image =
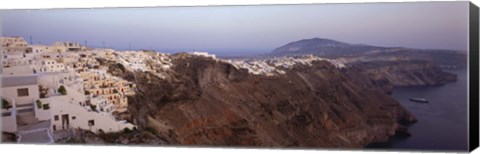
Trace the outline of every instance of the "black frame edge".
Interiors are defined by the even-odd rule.
[[[469,1],[469,63],[469,115],[469,151],[473,151],[475,149],[479,146],[479,70],[479,13],[479,9],[476,5]]]

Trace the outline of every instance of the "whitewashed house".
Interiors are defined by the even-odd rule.
[[[67,95],[65,96],[59,96],[51,97],[40,99],[41,103],[49,103],[49,110],[44,110],[40,108],[36,108],[36,112],[40,112],[43,114],[38,114],[38,119],[47,119],[51,120],[51,128],[53,131],[62,130],[70,128],[79,128],[91,131],[97,133],[101,131],[106,132],[116,132],[121,131],[126,128],[133,129],[134,125],[131,124],[125,121],[121,121],[117,120],[109,113],[104,113],[92,110],[88,110],[83,106],[79,104],[78,100],[73,99]]]
[[[1,76],[2,80],[2,90],[1,92],[2,98],[14,99],[17,106],[25,105],[29,105],[33,104],[35,100],[39,98],[40,94],[39,93],[39,86],[38,82],[37,77],[36,75],[20,76],[15,76],[11,75],[13,76]]]
[[[208,57],[212,57],[210,58],[216,59],[216,55],[212,54],[207,53],[209,52],[205,52],[193,51],[195,52],[191,52],[191,54],[199,56]]]

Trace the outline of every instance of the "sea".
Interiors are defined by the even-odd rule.
[[[439,151],[466,151],[468,148],[468,102],[467,93],[468,91],[467,72],[466,68],[461,70],[444,70],[447,72],[457,74],[458,81],[439,86],[402,87],[394,89],[392,96],[397,100],[409,111],[417,118],[418,122],[407,126],[411,136],[407,138],[391,138],[388,142],[371,144],[366,148],[372,148],[404,150]],[[424,103],[418,103],[409,101],[410,98],[426,98],[429,102],[428,104]]]

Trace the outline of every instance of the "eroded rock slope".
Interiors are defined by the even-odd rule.
[[[301,147],[359,148],[373,142],[386,141],[388,137],[405,130],[399,123],[416,121],[414,117],[397,102],[376,85],[367,77],[355,69],[347,69],[339,70],[326,61],[315,61],[312,66],[302,65],[297,65],[281,76],[259,76],[248,74],[247,70],[234,68],[231,64],[204,57],[194,56],[187,54],[177,54],[172,56],[173,67],[164,80],[151,73],[128,72],[116,63],[107,63],[110,67],[109,72],[137,83],[137,94],[129,99],[129,110],[125,118],[135,123],[141,129],[153,129],[170,144],[221,146]]]

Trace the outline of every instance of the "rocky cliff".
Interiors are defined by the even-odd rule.
[[[312,66],[297,65],[281,76],[257,76],[248,74],[247,70],[234,68],[231,64],[207,58],[183,54],[172,55],[173,68],[167,72],[166,79],[161,79],[151,73],[133,73],[127,71],[117,64],[111,63],[109,70],[112,74],[126,78],[137,84],[137,94],[129,99],[129,109],[126,118],[139,126],[138,130],[147,129],[153,129],[155,133],[165,139],[168,144],[179,145],[288,147],[360,148],[370,143],[385,141],[392,135],[405,133],[405,128],[399,123],[408,122],[414,122],[415,118],[396,101],[379,88],[365,75],[354,69],[339,70],[329,63],[324,61],[315,61]]]
[[[456,81],[456,75],[450,73],[444,72],[441,68],[434,64],[430,62],[426,61],[371,61],[369,62],[362,62],[351,64],[353,68],[354,67],[359,69],[362,73],[372,79],[376,83],[381,86],[387,86],[387,89],[393,86],[421,86],[438,85],[442,85],[447,83]]]

